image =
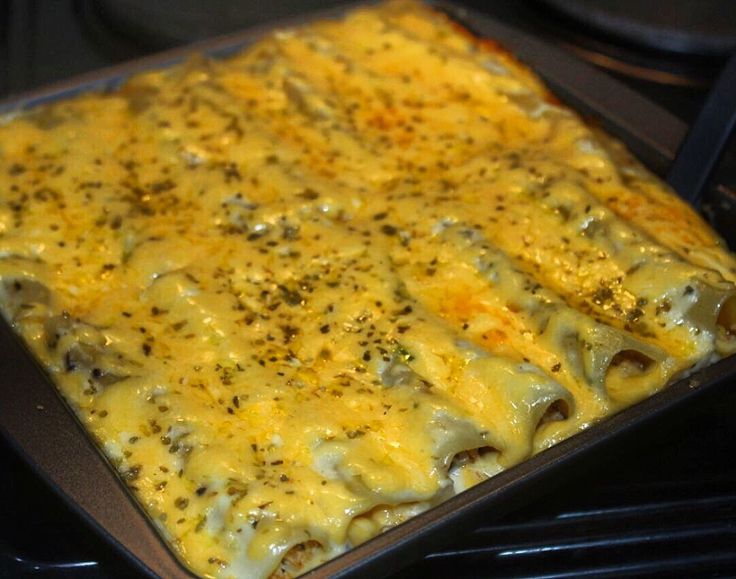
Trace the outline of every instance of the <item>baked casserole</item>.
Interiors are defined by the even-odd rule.
[[[203,577],[285,577],[299,574],[665,387],[669,383],[734,351],[736,261],[701,218],[613,140],[560,104],[530,71],[499,46],[473,37],[439,12],[418,3],[398,1],[354,10],[341,18],[278,31],[228,59],[194,58],[181,65],[133,76],[117,91],[82,95],[5,118],[0,128],[0,305],[179,557]]]

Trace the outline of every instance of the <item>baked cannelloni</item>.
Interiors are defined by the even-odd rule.
[[[734,352],[736,261],[702,219],[613,140],[560,104],[529,70],[493,43],[476,39],[441,13],[418,3],[398,1],[352,10],[343,17],[275,32],[226,60],[197,57],[177,66],[136,75],[115,91],[86,94],[9,116],[0,124],[0,304],[7,320],[18,331],[181,560],[204,578],[295,576],[663,388],[677,378]]]

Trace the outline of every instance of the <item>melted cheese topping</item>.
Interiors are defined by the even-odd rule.
[[[180,66],[135,76],[117,92],[85,95],[8,119],[0,129],[0,289],[4,313],[37,355],[180,557],[203,577],[295,575],[658,390],[683,373],[733,351],[735,259],[696,214],[607,137],[596,133],[554,100],[530,72],[499,48],[473,39],[440,14],[415,4],[395,3],[351,12],[345,18],[278,32],[229,60],[194,59]]]

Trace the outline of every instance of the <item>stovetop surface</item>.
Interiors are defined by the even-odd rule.
[[[530,497],[527,507],[447,543],[446,547],[407,569],[394,573],[394,577],[606,577],[639,576],[721,577],[736,576],[736,464],[732,443],[736,438],[736,388],[721,388],[669,421],[659,423],[611,454],[597,458],[596,467],[542,497]],[[0,0],[0,97],[165,48],[176,41],[132,40],[130,29],[118,29],[90,0]],[[1,439],[0,444],[0,577],[78,578],[85,579],[135,577],[135,571],[114,550],[82,523]],[[667,85],[617,72],[611,73],[689,123],[695,117],[718,63],[709,61],[694,81]],[[561,45],[569,44],[568,23],[557,22],[531,2],[485,2],[476,1],[474,6],[510,23],[534,31]],[[286,11],[309,6],[305,0],[289,3]]]

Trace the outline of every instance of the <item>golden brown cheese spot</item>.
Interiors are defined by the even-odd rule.
[[[0,300],[4,314],[30,346],[182,560],[203,577],[292,577],[486,479],[736,348],[734,258],[698,216],[611,140],[562,107],[532,73],[495,43],[474,38],[443,15],[409,1],[350,11],[344,18],[277,32],[228,60],[195,59],[169,69],[138,74],[115,93],[85,95],[23,114],[0,124]]]

